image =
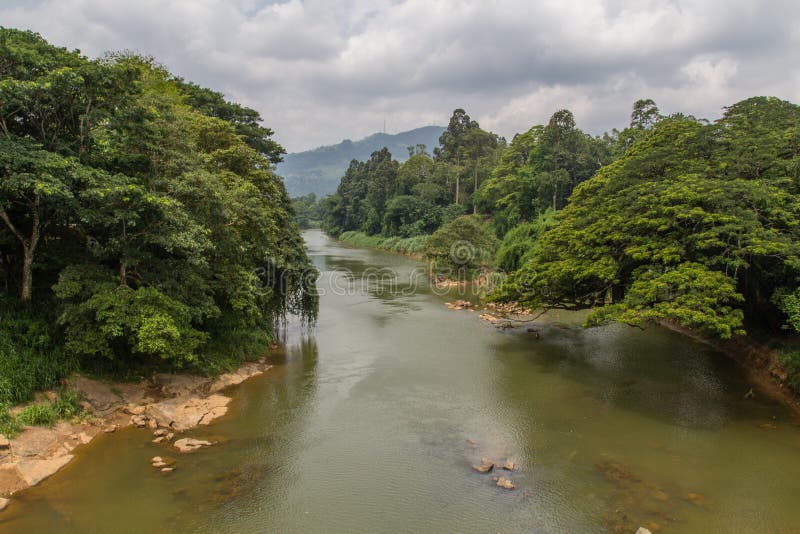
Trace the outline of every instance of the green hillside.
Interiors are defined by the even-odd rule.
[[[367,160],[374,151],[386,147],[397,161],[405,161],[408,157],[407,147],[423,143],[430,153],[438,144],[438,138],[446,128],[438,126],[427,126],[396,134],[376,133],[358,141],[345,140],[336,145],[326,146],[303,152],[287,154],[277,168],[278,174],[284,177],[287,190],[292,198],[314,192],[318,197],[333,193],[351,160]]]

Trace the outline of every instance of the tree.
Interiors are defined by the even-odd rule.
[[[490,229],[476,215],[464,215],[444,225],[431,235],[426,244],[423,252],[427,260],[431,262],[432,274],[454,278],[458,278],[472,274],[481,269],[491,265],[498,243]]]
[[[37,299],[37,307],[19,307],[46,318],[58,352],[90,366],[113,362],[121,368],[131,365],[202,366],[206,370],[218,367],[219,350],[249,343],[248,352],[268,342],[275,322],[294,312],[312,321],[316,310],[311,267],[282,180],[271,171],[282,150],[270,138],[272,131],[260,125],[259,113],[224,100],[220,94],[179,80],[152,59],[125,53],[94,60],[50,45],[34,33],[0,28],[0,268],[5,282],[0,291],[19,293],[19,299],[0,298],[4,317],[18,313],[13,301]]]
[[[32,299],[34,255],[46,228],[60,218],[65,219],[69,211],[74,208],[74,184],[85,171],[80,165],[51,152],[43,150],[37,144],[15,136],[0,137],[0,217],[8,229],[18,240],[22,250],[20,297],[24,302]]]
[[[785,317],[776,323],[792,325],[795,300],[784,296],[794,294],[800,280],[800,199],[797,185],[800,107],[776,99],[754,98],[731,106],[716,124],[708,124],[689,117],[675,116],[662,120],[612,164],[602,168],[594,177],[579,186],[553,226],[540,237],[533,253],[506,288],[504,296],[546,306],[597,307],[588,322],[595,324],[612,319],[635,324],[666,319],[723,339],[744,332],[745,320],[772,327],[780,317],[775,305],[780,306]]]

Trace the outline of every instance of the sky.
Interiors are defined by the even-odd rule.
[[[793,0],[634,0],[472,0],[172,0],[0,0],[0,25],[34,30],[51,42],[96,57],[109,50],[130,50],[153,56],[177,75],[224,93],[229,98],[259,110],[278,141],[291,152],[363,137],[384,128],[391,133],[431,124],[446,125],[454,108],[463,108],[485,128],[508,137],[544,122],[558,109],[571,109],[581,129],[596,134],[627,125],[633,101],[652,97],[664,113],[683,112],[713,120],[719,117],[723,107],[753,95],[770,95],[800,103],[800,2]]]

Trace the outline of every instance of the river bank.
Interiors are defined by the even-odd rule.
[[[423,259],[422,251],[427,241],[430,236],[424,235],[407,238],[393,237],[371,236],[359,231],[346,231],[335,238],[341,242],[355,246],[380,250],[400,254],[414,259],[421,260]]]
[[[211,378],[184,374],[159,374],[138,383],[122,383],[104,382],[76,374],[68,379],[68,388],[78,394],[81,399],[82,415],[70,421],[61,421],[51,427],[29,426],[12,439],[0,438],[0,510],[9,504],[9,497],[20,491],[36,485],[57,472],[75,458],[80,446],[88,444],[103,433],[111,434],[122,428],[132,426],[153,432],[152,441],[179,452],[187,452],[185,439],[178,443],[179,434],[198,426],[209,425],[227,412],[231,397],[222,393],[228,388],[267,371],[271,367],[263,359],[240,366],[236,371]],[[164,473],[171,472],[171,468],[164,466]]]
[[[764,394],[790,408],[800,418],[800,392],[791,387],[787,382],[789,372],[785,364],[781,361],[779,352],[748,336],[738,336],[730,340],[716,340],[695,332],[675,323],[663,321],[660,325],[711,347],[725,354],[737,363],[747,376],[748,380]]]

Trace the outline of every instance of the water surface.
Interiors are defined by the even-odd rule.
[[[632,532],[641,524],[663,532],[799,532],[800,510],[797,503],[800,468],[800,429],[784,408],[761,398],[743,400],[750,387],[727,358],[669,331],[615,326],[582,330],[571,316],[552,317],[537,325],[540,337],[525,330],[499,331],[467,311],[449,311],[425,284],[411,292],[420,264],[406,258],[337,244],[316,230],[305,233],[311,255],[322,272],[319,322],[312,331],[290,322],[282,348],[270,356],[276,368],[238,388],[230,414],[218,424],[188,434],[221,442],[191,455],[179,455],[149,442],[150,434],[131,429],[97,439],[74,462],[40,486],[20,494],[0,517],[0,530],[19,532],[608,532]],[[490,476],[469,469],[483,457],[514,460],[521,468],[509,475],[519,489],[509,492],[494,486]],[[166,476],[149,467],[149,458],[156,455],[176,457],[178,470]],[[375,272],[389,267],[400,276],[393,281]]]

